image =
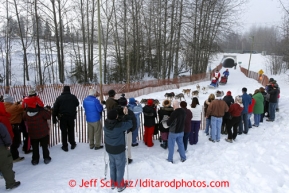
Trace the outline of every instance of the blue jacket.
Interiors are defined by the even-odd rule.
[[[229,71],[224,71],[223,74],[224,76],[228,77],[229,75]]]
[[[244,107],[242,113],[245,114],[243,113],[248,113],[248,107],[252,102],[252,100],[251,95],[250,97],[247,93],[243,93],[242,98],[242,102]]]
[[[125,115],[122,121],[106,119],[104,125],[103,130],[104,128],[104,140],[105,146],[107,153],[114,154],[119,154],[125,151],[125,145],[126,147],[125,138],[125,131],[130,130],[130,128],[133,126],[131,118],[129,115]]]
[[[100,121],[102,116],[103,106],[101,105],[99,100],[94,96],[89,95],[89,96],[86,97],[83,102],[83,106],[85,110],[86,117],[86,121],[89,122],[96,122]]]
[[[136,118],[137,124],[137,128],[139,128],[140,124],[140,116],[139,116],[143,111],[141,104],[136,104],[138,105],[134,104],[129,104],[128,107],[129,110],[130,108],[131,112],[132,110]]]

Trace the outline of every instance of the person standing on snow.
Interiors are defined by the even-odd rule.
[[[109,157],[110,174],[111,180],[111,187],[113,190],[116,186],[119,192],[123,191],[126,187],[126,185],[123,178],[125,169],[126,160],[125,149],[126,145],[125,138],[125,132],[129,131],[133,127],[132,118],[134,118],[129,116],[127,107],[123,107],[123,116],[121,121],[118,120],[118,116],[119,112],[115,109],[108,111],[107,118],[104,123],[104,128],[103,126],[104,134],[104,139],[106,152],[108,153]]]
[[[139,102],[134,99],[136,98],[129,98],[129,100],[128,109],[132,111],[134,114],[136,118],[137,125],[136,128],[132,133],[132,142],[131,146],[133,147],[138,146],[137,140],[138,136],[138,133],[140,125],[140,115],[143,111],[142,106]]]
[[[169,126],[168,147],[169,151],[168,153],[168,157],[167,161],[173,163],[173,158],[175,142],[177,142],[178,148],[179,153],[181,158],[181,162],[182,162],[186,161],[186,157],[185,152],[183,140],[184,132],[184,126],[185,122],[186,112],[184,109],[179,107],[179,103],[178,101],[174,101],[173,104],[174,111],[171,115],[167,121],[167,125]]]
[[[155,122],[156,122],[155,120],[157,116],[155,107],[153,103],[153,99],[149,99],[148,98],[147,103],[148,104],[143,107],[144,121],[144,126],[145,132],[144,130],[144,135],[143,139],[146,146],[147,145],[148,147],[152,147],[154,144],[152,140],[154,132]]]
[[[221,91],[217,91],[216,94],[216,99],[212,101],[208,107],[206,114],[206,118],[210,117],[211,115],[211,136],[209,139],[210,141],[215,142],[215,141],[219,142],[220,140],[221,131],[222,119],[225,113],[226,112],[230,109],[224,100],[222,100],[222,95]]]
[[[83,100],[83,105],[85,112],[88,130],[89,143],[90,149],[94,149],[97,150],[103,148],[101,144],[102,134],[102,124],[101,122],[103,107],[99,100],[98,99],[99,94],[96,90],[96,89],[91,88],[89,91],[89,95]]]
[[[242,103],[244,107],[241,115],[241,122],[240,120],[238,135],[241,135],[242,133],[247,134],[249,129],[248,120],[248,108],[249,106],[252,102],[252,97],[247,94],[247,88],[243,87],[245,88],[242,88],[242,94],[243,92],[242,99]],[[244,130],[243,128],[244,126]]]
[[[75,138],[75,131],[74,127],[75,125],[74,120],[76,117],[77,109],[76,109],[79,105],[79,101],[75,95],[71,94],[69,86],[65,86],[63,87],[63,91],[61,94],[56,100],[53,107],[53,124],[57,124],[57,120],[56,117],[58,117],[60,121],[60,126],[62,138],[62,150],[66,152],[68,151],[67,135],[68,135],[68,139],[70,144],[71,144],[71,149],[75,149],[76,145]]]
[[[13,161],[12,156],[10,151],[10,147],[12,143],[12,141],[9,133],[8,130],[2,122],[0,122],[0,170],[5,180],[6,186],[6,190],[10,190],[16,188],[20,185],[20,182],[19,181],[15,181],[15,173],[13,170]]]

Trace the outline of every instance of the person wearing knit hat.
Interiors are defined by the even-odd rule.
[[[22,161],[25,158],[23,157],[19,157],[19,153],[18,148],[20,147],[21,141],[21,132],[22,128],[20,126],[22,120],[24,109],[23,109],[21,104],[19,103],[13,103],[13,98],[11,95],[7,94],[5,94],[4,97],[4,105],[7,112],[11,115],[10,118],[10,124],[12,125],[14,137],[12,143],[10,151],[11,151],[12,157],[14,162]]]
[[[132,142],[131,146],[133,147],[138,146],[138,140],[137,142],[139,128],[140,126],[140,115],[143,111],[142,105],[137,101],[136,102],[135,98],[129,98],[129,100],[128,109],[132,111],[134,113],[136,120],[136,128],[132,133]]]
[[[248,109],[250,104],[252,104],[252,99],[247,93],[247,89],[248,88],[244,87],[242,89],[242,102],[244,107],[241,115],[241,122],[240,120],[238,135],[240,135],[244,133],[245,134],[247,134],[249,130],[248,117]]]
[[[187,147],[190,135],[191,129],[191,124],[193,116],[192,112],[190,111],[192,110],[187,109],[187,103],[184,101],[183,100],[180,104],[181,108],[183,108],[185,110],[186,114],[184,125],[184,134],[183,139],[184,147],[185,151],[187,151]]]
[[[241,121],[241,115],[243,110],[242,97],[240,96],[236,96],[235,99],[235,103],[231,104],[228,112],[230,113],[231,117],[226,123],[226,129],[228,133],[228,137],[225,140],[230,143],[231,143],[236,139],[238,131],[238,128]],[[233,128],[233,134],[232,131],[232,126]]]
[[[42,100],[38,97],[35,90],[33,89],[32,89],[28,92],[29,96],[25,97],[22,102],[22,108],[29,112],[38,112],[39,108],[44,108],[44,104]]]
[[[115,98],[116,92],[114,90],[110,90],[108,93],[109,97],[108,98],[105,102],[106,109],[108,110],[108,111],[113,109],[117,107],[118,106],[118,102]]]
[[[198,98],[193,98],[189,109],[190,110],[192,114],[191,123],[191,128],[189,136],[189,141],[190,145],[196,145],[198,142],[198,138],[201,122],[202,116],[202,108],[199,104]]]
[[[169,117],[173,111],[174,110],[172,106],[171,105],[171,101],[166,99],[166,100],[163,101],[162,106],[158,111],[159,121],[161,123],[163,121],[167,121],[163,119],[165,118],[163,117]],[[164,127],[163,125],[164,124],[159,124],[159,128],[161,136],[160,135],[160,139],[162,143],[160,145],[163,149],[167,149],[168,145],[168,139],[169,129]]]
[[[144,120],[144,134],[143,138],[144,142],[148,147],[152,147],[154,144],[152,140],[154,132],[154,130],[156,122],[157,115],[156,113],[156,109],[153,104],[153,100],[152,99],[148,99],[147,102],[147,106],[146,104],[143,108]]]
[[[211,102],[207,109],[206,114],[206,118],[209,118],[211,115],[211,136],[209,139],[210,141],[215,142],[219,142],[220,140],[221,131],[222,119],[225,114],[225,112],[228,112],[229,108],[225,101],[220,97],[216,97],[216,99]],[[220,92],[215,94],[219,94],[220,96]]]
[[[109,158],[110,175],[111,187],[112,189],[117,187],[118,192],[123,191],[126,187],[126,185],[123,178],[124,176],[126,162],[126,154],[125,152],[126,148],[125,139],[126,141],[124,132],[128,132],[133,126],[132,119],[133,117],[128,114],[128,108],[124,107],[121,112],[124,114],[122,122],[117,120],[118,114],[119,112],[115,109],[108,111],[107,118],[104,122],[104,126],[103,129],[104,133],[104,137],[105,149],[108,154]]]
[[[60,96],[58,96],[54,104],[53,109],[52,116],[53,124],[57,124],[57,117],[60,121],[60,125],[62,140],[62,150],[66,152],[68,151],[68,147],[67,136],[72,149],[75,149],[76,145],[75,138],[75,124],[74,120],[76,117],[77,108],[79,105],[79,101],[75,95],[71,94],[69,86],[64,86],[63,91]]]
[[[127,147],[127,152],[128,164],[129,164],[133,161],[131,153],[132,141],[132,134],[137,128],[137,121],[134,112],[128,108],[128,115],[133,118],[132,119],[133,125],[127,133],[126,139]],[[122,94],[118,101],[120,107],[123,108],[127,107],[127,99],[125,98],[125,94]],[[122,121],[122,118],[121,119]]]
[[[221,134],[227,134],[226,125],[227,123],[230,118],[230,116],[229,112],[228,113],[227,111],[223,117],[221,130]],[[223,98],[223,99],[226,103],[228,106],[229,108],[230,106],[230,105],[234,103],[234,100],[232,96],[231,95],[231,91],[227,91],[226,97],[225,95]]]
[[[101,145],[102,133],[102,120],[101,122],[102,116],[103,107],[102,105],[97,97],[98,96],[98,92],[94,88],[90,88],[89,91],[88,95],[83,101],[83,107],[85,111],[87,126],[88,130],[89,146],[90,149],[100,150],[99,149],[103,148],[103,145]]]
[[[153,101],[154,103],[153,99],[148,99],[147,102],[148,107],[149,106],[153,106]]]

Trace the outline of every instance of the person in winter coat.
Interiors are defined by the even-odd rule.
[[[206,121],[206,125],[205,132],[207,136],[210,134],[209,129],[211,126],[211,117],[206,117],[206,115],[207,109],[210,103],[215,99],[215,95],[214,94],[210,94],[208,98],[204,103],[204,113]]]
[[[21,141],[21,130],[20,123],[21,125],[24,110],[19,102],[14,103],[14,100],[12,96],[8,94],[5,94],[3,100],[4,98],[4,105],[7,112],[11,115],[9,119],[13,131],[14,137],[12,141],[12,145],[11,145],[10,149],[12,156],[14,162],[16,162],[24,160],[24,157],[19,157],[19,153],[18,148],[20,147]]]
[[[252,128],[251,117],[252,116],[254,107],[256,102],[255,99],[254,99],[252,94],[250,92],[249,95],[250,96],[252,101],[251,102],[251,103],[248,107],[248,114],[247,119],[248,117],[248,128]]]
[[[244,107],[242,112],[241,119],[239,127],[238,135],[241,135],[242,133],[247,134],[248,132],[248,106],[252,103],[252,99],[247,93],[247,88],[243,87],[245,88],[242,88],[242,102]],[[244,130],[243,128],[244,125]]]
[[[131,153],[132,139],[132,133],[136,130],[137,126],[137,121],[133,111],[129,109],[127,110],[130,117],[131,117],[133,125],[131,128],[130,127],[127,133],[127,144],[126,144],[128,148],[127,150],[128,154],[128,162],[129,164],[133,161]],[[127,99],[125,98],[125,94],[121,94],[123,95],[118,99],[119,108],[120,107],[118,111],[120,112],[119,115],[121,119],[119,120],[122,120],[123,115],[122,113],[124,108],[127,107]]]
[[[148,104],[143,107],[144,121],[144,136],[143,138],[145,143],[148,147],[152,147],[154,144],[152,140],[154,132],[155,122],[157,116],[155,107],[153,103],[153,99],[149,99],[148,98],[147,103]]]
[[[215,73],[214,78],[215,76],[218,82],[220,77],[221,76],[219,70],[217,69]]]
[[[71,94],[69,86],[65,86],[63,87],[63,91],[61,94],[56,100],[53,107],[53,124],[57,123],[57,116],[60,121],[60,126],[62,138],[62,150],[66,152],[68,151],[67,134],[68,136],[69,142],[71,145],[71,149],[75,149],[76,145],[75,138],[74,126],[75,126],[74,120],[76,117],[76,109],[79,105],[79,101],[75,95]]]
[[[222,100],[222,95],[220,91],[217,91],[216,95],[216,99],[212,101],[207,110],[206,116],[207,118],[211,116],[211,127],[212,125],[211,132],[211,136],[209,139],[210,141],[215,142],[215,141],[219,142],[220,140],[221,128],[222,122],[222,118],[224,115],[229,109],[229,108],[225,101]]]
[[[0,102],[0,121],[3,125],[4,123],[4,125],[8,132],[10,136],[12,141],[13,141],[14,135],[12,127],[10,123],[10,120],[9,120],[11,116],[10,113],[7,112],[3,102]]]
[[[227,142],[232,143],[232,141],[236,139],[239,125],[241,120],[241,114],[243,110],[242,98],[240,96],[236,96],[235,99],[235,103],[231,104],[228,112],[230,113],[231,119],[229,119],[226,125],[227,129],[228,135],[227,139],[225,139]],[[233,128],[233,134],[232,131],[232,126]]]
[[[277,103],[279,91],[278,86],[273,83],[269,86],[268,87],[268,94],[270,94],[269,101],[269,118],[265,120],[271,122],[275,121],[275,115]]]
[[[223,72],[223,76],[227,78],[228,80],[229,72],[227,68],[226,71]]]
[[[89,91],[89,95],[83,100],[83,105],[85,112],[88,130],[88,134],[90,150],[94,148],[96,150],[103,148],[101,144],[102,134],[102,124],[101,122],[103,107],[99,100],[98,99],[99,94],[96,90],[96,89],[91,88]]]
[[[43,102],[37,95],[36,91],[32,89],[32,90],[29,91],[29,96],[24,98],[22,102],[22,108],[26,110],[27,111],[33,112],[37,112],[38,110],[38,108],[42,108],[44,107],[44,103]]]
[[[173,103],[174,113],[173,111],[170,117],[167,121],[167,125],[169,126],[168,147],[169,151],[168,153],[168,157],[167,161],[173,163],[173,158],[175,142],[177,142],[178,147],[178,151],[180,155],[181,159],[182,162],[186,161],[186,157],[185,152],[183,140],[184,132],[184,126],[185,122],[186,112],[184,109],[179,107],[179,103],[178,101],[174,101]]]
[[[126,185],[123,178],[125,169],[126,159],[125,149],[126,147],[125,137],[125,133],[133,127],[132,120],[133,117],[129,117],[127,107],[122,108],[123,114],[121,121],[118,120],[118,116],[119,112],[115,109],[108,111],[107,118],[104,123],[104,128],[103,126],[104,134],[104,140],[106,152],[108,153],[109,159],[110,173],[111,183],[111,187],[113,190],[116,186],[119,192],[123,191],[126,187]]]
[[[158,111],[159,119],[160,123],[162,121],[165,115],[169,117],[174,110],[171,104],[170,100],[167,100],[167,99],[163,101],[162,106]],[[163,124],[159,124],[159,129],[161,133],[162,144],[160,144],[161,147],[165,149],[167,149],[168,145],[168,139],[169,129],[163,127]]]
[[[142,106],[139,102],[134,99],[136,98],[129,98],[129,100],[128,109],[132,111],[134,113],[136,120],[136,128],[132,133],[132,142],[131,146],[133,147],[138,146],[138,142],[137,141],[138,135],[140,124],[140,115],[143,111]]]
[[[10,151],[10,147],[12,143],[12,140],[8,131],[8,130],[2,122],[0,120],[0,171],[1,171],[5,181],[6,186],[6,190],[10,190],[16,188],[20,185],[20,182],[19,181],[15,181],[15,173],[13,170],[13,161],[12,156]]]
[[[181,108],[183,108],[185,110],[186,114],[186,116],[184,124],[184,135],[183,139],[184,147],[185,151],[187,151],[187,147],[190,134],[191,130],[191,124],[193,116],[192,111],[188,109],[187,108],[187,103],[184,101],[183,100],[180,104]],[[197,131],[196,133],[198,133]],[[197,142],[197,139],[196,140]]]
[[[113,90],[109,90],[108,94],[109,96],[110,97],[106,100],[105,104],[107,109],[107,111],[109,111],[117,107],[118,106],[118,102],[115,98],[116,92]]]
[[[259,90],[261,94],[262,94],[264,99],[263,98],[264,102],[263,104],[264,108],[264,111],[261,115],[260,122],[262,123],[263,121],[264,116],[265,118],[265,113],[268,113],[269,101],[265,98],[267,98],[267,94],[264,88],[262,87],[260,87]]]
[[[260,89],[256,89],[254,93],[253,98],[255,100],[255,104],[253,110],[254,118],[254,122],[253,126],[258,127],[260,123],[261,117],[261,116],[264,112],[264,98],[262,94],[259,90]]]
[[[190,106],[191,107],[190,110],[191,111],[193,116],[191,120],[191,129],[189,137],[189,141],[190,145],[194,145],[197,144],[198,140],[198,135],[200,127],[201,122],[202,108],[199,104],[198,98],[194,97]]]
[[[230,116],[229,112],[226,112],[224,116],[223,117],[221,130],[221,134],[227,134],[226,126],[228,119],[229,121]],[[223,99],[225,101],[228,106],[229,108],[230,106],[230,105],[234,103],[234,100],[232,96],[231,95],[231,91],[228,91],[226,95]]]
[[[39,154],[39,144],[41,145],[42,149],[43,157],[45,165],[46,164],[50,163],[51,159],[48,148],[49,140],[49,127],[47,121],[47,120],[51,119],[51,114],[50,110],[45,108],[41,108],[38,112],[30,112],[28,111],[24,114],[23,119],[27,123],[28,129],[28,133],[30,137],[31,142],[33,151],[32,158],[32,162],[31,160],[32,165],[37,165],[39,162],[40,157]]]

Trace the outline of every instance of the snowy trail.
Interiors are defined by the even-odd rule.
[[[250,129],[249,135],[237,135],[237,141],[231,144],[223,140],[228,136],[222,135],[220,143],[211,143],[202,131],[199,132],[199,141],[197,145],[188,147],[187,162],[181,162],[175,145],[174,164],[166,162],[167,154],[167,150],[163,150],[160,146],[159,141],[155,140],[153,148],[148,148],[141,141],[139,147],[132,147],[133,162],[129,167],[129,178],[133,183],[134,188],[127,188],[124,192],[130,193],[165,192],[212,192],[233,193],[280,192],[289,192],[289,153],[288,149],[289,143],[288,121],[287,120],[289,112],[287,101],[289,101],[289,95],[288,91],[284,89],[286,84],[282,78],[277,80],[281,86],[280,112],[276,113],[276,118],[275,122],[264,122],[257,128]],[[66,153],[61,150],[61,144],[50,148],[52,162],[46,166],[41,158],[39,165],[35,166],[30,164],[32,154],[24,155],[20,150],[21,156],[25,157],[24,161],[14,164],[14,169],[16,172],[16,180],[21,180],[21,186],[14,190],[15,193],[40,193],[95,192],[102,192],[107,193],[116,191],[106,187],[101,187],[101,181],[104,177],[104,149],[98,151],[89,149],[88,144],[78,144],[75,150],[70,150]],[[234,97],[240,94],[243,87],[248,87],[248,93],[254,93],[254,90],[262,86],[256,81],[248,78],[237,69],[236,70],[230,69],[230,73],[229,80],[227,84],[218,88],[226,93],[229,89]],[[140,185],[140,181],[144,182],[146,179],[160,182],[166,180],[191,181],[195,180],[198,185],[205,180],[207,185],[212,181],[229,181],[229,187],[211,188],[213,187],[181,187],[177,189],[173,187],[143,187],[145,184]],[[161,103],[167,90],[148,95],[137,97],[137,101],[143,98],[158,98]],[[89,181],[96,178],[96,184],[91,184],[92,187],[79,187],[83,179]],[[208,94],[200,94],[199,98],[201,105],[210,93],[214,93],[217,89],[210,89]],[[180,88],[171,91],[179,94],[183,88],[190,88],[195,91],[196,85]],[[4,180],[0,180],[0,192],[4,192],[5,188]],[[75,180],[76,186],[71,188],[69,185],[69,180]],[[210,81],[200,83],[201,86],[209,85]],[[186,96],[186,101],[190,104],[190,98]],[[109,169],[108,171],[107,179],[109,179]],[[221,73],[226,70],[222,68]]]

